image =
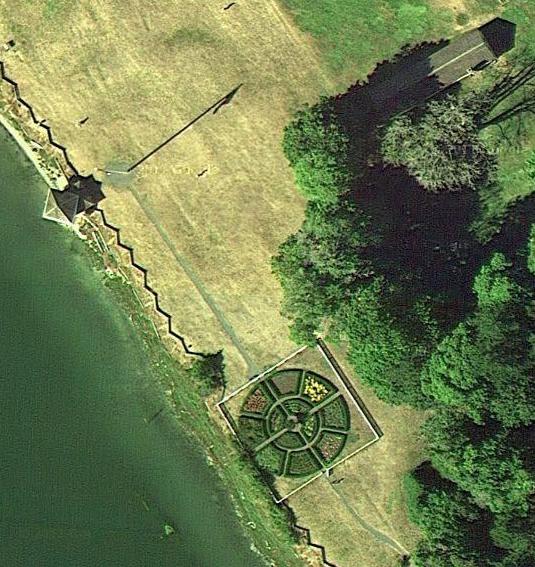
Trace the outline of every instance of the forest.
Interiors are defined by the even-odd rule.
[[[487,70],[464,87],[451,89],[404,113],[373,107],[373,77],[343,94],[299,110],[285,129],[282,146],[294,173],[297,188],[308,200],[303,226],[282,244],[271,265],[284,290],[283,313],[291,321],[290,334],[297,343],[313,344],[318,335],[347,346],[349,360],[359,378],[390,404],[407,404],[430,411],[422,432],[427,442],[427,459],[404,480],[411,520],[420,527],[423,538],[410,560],[419,567],[460,566],[527,567],[535,564],[535,425],[534,371],[535,367],[535,193],[535,149],[521,164],[508,162],[509,148],[533,144],[535,101],[535,58],[519,52],[507,64]],[[509,187],[520,179],[526,189],[519,196]]]

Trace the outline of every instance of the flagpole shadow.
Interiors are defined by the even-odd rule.
[[[193,119],[187,124],[171,135],[155,148],[150,151],[129,167],[126,171],[129,173],[139,166],[171,142],[181,134],[192,126],[211,111],[215,114],[224,106],[230,103],[244,83],[241,83],[228,93],[202,112]]]

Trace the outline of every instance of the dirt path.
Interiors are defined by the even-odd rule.
[[[331,484],[332,488],[337,495],[340,501],[350,514],[356,519],[358,523],[378,541],[383,544],[388,546],[401,555],[409,555],[409,551],[403,547],[400,543],[364,520],[348,502],[337,486]]]
[[[238,351],[248,368],[248,372],[252,375],[258,373],[259,369],[248,354],[232,326],[228,321],[224,314],[206,288],[202,281],[186,258],[178,252],[170,237],[160,223],[156,214],[152,209],[141,197],[134,187],[130,186],[129,190],[139,206],[154,227],[177,262],[198,291],[204,301],[217,319],[224,331]]]

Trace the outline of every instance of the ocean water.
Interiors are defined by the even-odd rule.
[[[145,421],[162,406],[152,384],[151,369],[142,356],[139,341],[126,316],[114,303],[98,276],[81,255],[82,244],[59,225],[41,219],[46,188],[28,161],[4,131],[0,132],[0,567],[124,566],[253,567],[261,565],[241,532],[235,514],[221,484],[197,448],[182,434],[166,411],[149,425]],[[172,537],[162,538],[165,522],[177,529]]]

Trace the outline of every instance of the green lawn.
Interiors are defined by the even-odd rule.
[[[438,39],[451,35],[458,21],[464,25],[470,22],[472,16],[479,16],[483,13],[495,11],[498,1],[467,2],[472,6],[472,13],[460,16],[454,11],[442,8],[439,1],[431,2],[423,0],[332,0],[282,0],[302,30],[309,33],[316,38],[328,64],[334,71],[352,74],[355,79],[361,78],[371,71],[377,62],[389,58],[402,46],[409,43]]]

